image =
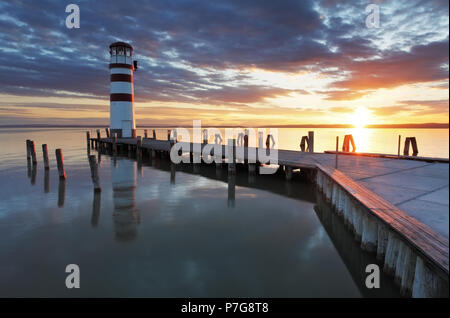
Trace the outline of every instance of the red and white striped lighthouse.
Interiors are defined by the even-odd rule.
[[[110,128],[111,134],[117,133],[118,137],[126,138],[127,137],[136,137],[136,131],[134,111],[134,98],[133,75],[134,68],[133,59],[133,49],[131,45],[123,42],[115,42],[110,45],[110,62],[109,66],[110,70]]]

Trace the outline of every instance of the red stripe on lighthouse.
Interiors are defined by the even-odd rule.
[[[134,102],[134,95],[132,94],[114,93],[115,94],[110,94],[110,101],[121,101],[130,102]]]
[[[109,66],[110,70],[112,68],[122,68],[133,69],[134,71],[134,66],[130,64],[120,63],[110,63]]]
[[[126,74],[111,74],[110,77],[110,81],[113,82],[133,82],[133,78],[132,75]]]

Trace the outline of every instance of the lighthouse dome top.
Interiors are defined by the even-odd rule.
[[[110,48],[122,46],[123,47],[130,48],[131,50],[133,49],[131,45],[127,43],[123,42],[118,41],[120,42],[115,42],[110,45]]]

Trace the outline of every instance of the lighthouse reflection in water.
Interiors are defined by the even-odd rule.
[[[139,216],[136,207],[136,163],[137,162],[119,158],[116,160],[111,161],[112,186],[113,188],[113,201],[114,207],[113,216],[114,220],[115,236],[118,241],[127,241],[134,240],[137,236],[137,227],[139,223]]]

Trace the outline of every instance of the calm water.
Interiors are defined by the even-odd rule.
[[[120,156],[115,159],[105,154],[99,155],[102,192],[98,197],[93,193],[86,151],[84,129],[18,129],[13,131],[0,131],[0,296],[20,297],[24,296],[165,297],[325,297],[398,296],[398,291],[389,278],[382,276],[381,290],[369,290],[364,287],[365,265],[377,262],[372,255],[362,252],[342,223],[322,201],[312,186],[296,176],[292,182],[287,182],[279,175],[252,177],[240,170],[235,178],[228,179],[226,167],[217,172],[214,166],[203,165],[194,169],[191,165],[173,167],[166,159],[159,159],[139,165],[132,159]],[[69,290],[65,288],[66,264],[79,264],[81,272],[81,289]],[[39,164],[35,170],[28,171],[25,155],[25,139],[33,139],[37,146]],[[63,148],[67,180],[60,183],[57,175],[54,148]],[[48,143],[51,169],[47,175],[43,172],[41,143]]]
[[[302,136],[307,136],[309,130],[315,131],[315,151],[320,152],[336,149],[336,136],[339,136],[341,150],[343,139],[346,134],[352,134],[354,138],[356,146],[358,152],[366,152],[390,154],[398,154],[398,138],[401,134],[401,152],[403,152],[404,141],[406,137],[416,137],[419,150],[419,156],[449,158],[449,129],[366,129],[362,128],[346,129],[322,128],[278,128],[277,131],[271,130],[272,135],[278,133],[278,144],[276,147],[280,149],[299,150],[299,146]],[[167,129],[156,129],[158,139],[167,139]],[[137,134],[143,136],[144,134],[144,129],[138,129]],[[256,138],[248,143],[252,146],[256,146]],[[225,129],[220,129],[223,136],[225,135]],[[189,129],[190,133],[192,137],[192,129]],[[150,127],[147,133],[151,134]],[[270,129],[266,129],[266,135]],[[212,136],[209,141],[213,142]]]

